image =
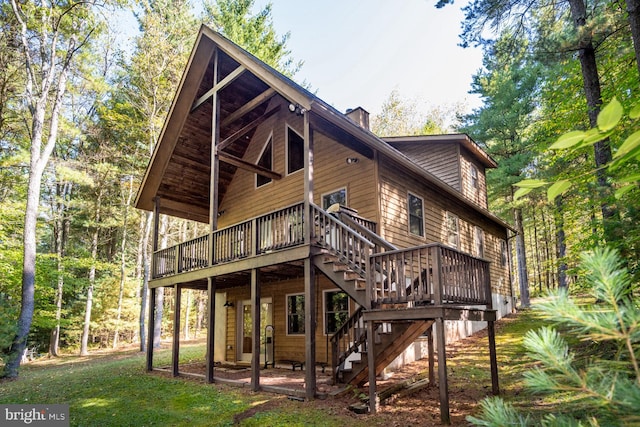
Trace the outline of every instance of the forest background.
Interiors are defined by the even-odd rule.
[[[277,35],[272,25],[270,4],[256,11],[252,0],[204,1],[198,13],[187,0],[72,2],[0,0],[0,303],[0,350],[5,376],[16,376],[23,356],[77,352],[85,354],[95,348],[137,343],[144,349],[152,215],[131,207],[201,22],[207,24],[293,79],[302,65],[287,48],[288,34]],[[491,208],[520,231],[512,240],[514,280],[522,307],[528,305],[530,294],[541,294],[556,288],[578,289],[577,265],[580,253],[603,244],[616,248],[637,282],[640,245],[639,179],[640,135],[637,131],[639,76],[640,7],[633,2],[569,0],[565,2],[476,0],[466,5],[460,44],[481,46],[484,53],[483,68],[474,75],[472,92],[480,96],[483,104],[468,115],[443,108],[420,114],[415,103],[392,91],[380,114],[372,118],[372,130],[379,135],[467,132],[501,165],[488,173]],[[114,11],[133,7],[140,30],[131,52],[119,51],[109,24]],[[205,318],[204,294],[188,290],[182,322],[184,340],[200,336]],[[205,233],[202,225],[160,217],[162,247]],[[173,332],[167,315],[172,300],[159,293],[154,339]],[[452,7],[441,1],[437,7]]]

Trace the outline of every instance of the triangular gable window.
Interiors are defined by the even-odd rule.
[[[272,170],[273,162],[272,151],[273,153],[272,144],[272,137],[270,137],[265,147],[261,156],[258,161],[258,165],[267,169]],[[260,187],[272,181],[272,179],[268,177],[257,174],[256,177],[256,187]]]

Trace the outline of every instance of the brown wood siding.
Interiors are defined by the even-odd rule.
[[[286,324],[286,314],[287,310],[286,295],[304,293],[304,281],[302,277],[298,279],[266,283],[261,285],[261,298],[271,298],[273,305],[273,320],[275,343],[275,361],[290,360],[305,361],[305,335],[287,335]],[[250,299],[250,288],[248,284],[246,287],[227,289],[227,301],[231,301],[235,304],[227,310],[227,330],[225,339],[226,345],[225,361],[233,363],[237,362],[237,339],[236,335],[238,318],[238,313],[237,309],[239,301]],[[324,333],[323,291],[338,289],[336,285],[320,274],[316,274],[316,281],[317,286],[316,299],[317,327],[315,332],[316,350],[316,362],[330,362],[330,345],[327,353],[327,337]],[[350,315],[355,309],[354,301],[350,301]],[[267,325],[261,325],[262,329]]]
[[[257,128],[243,159],[256,163],[270,135],[273,135],[273,170],[283,175],[282,179],[273,181],[256,189],[255,174],[245,170],[238,169],[219,208],[221,214],[218,225],[221,228],[261,214],[303,201],[304,173],[303,169],[286,176],[286,136],[287,126],[292,127],[298,134],[303,135],[303,117],[290,113],[284,104],[278,113]],[[321,195],[346,186],[349,206],[359,211],[360,215],[375,221],[377,220],[374,162],[316,131],[314,135],[314,200],[316,204],[321,204]],[[354,164],[346,164],[347,157],[358,157],[358,162]]]
[[[446,242],[446,211],[453,212],[459,219],[460,250],[469,253],[474,254],[474,241],[475,225],[484,229],[485,241],[485,259],[491,261],[491,276],[493,290],[511,296],[508,267],[500,265],[500,239],[506,239],[506,229],[453,199],[445,197],[441,192],[424,182],[418,180],[403,172],[391,162],[383,159],[380,164],[380,172],[381,200],[383,216],[380,222],[382,235],[388,241],[401,248],[436,242]],[[424,202],[425,230],[425,237],[422,238],[409,233],[408,224],[407,197],[409,192],[422,198]]]
[[[392,145],[416,163],[452,187],[460,191],[461,187],[459,173],[457,144],[447,143],[431,143],[427,144],[421,143],[398,143]]]
[[[487,196],[487,192],[485,170],[484,166],[472,156],[468,150],[461,148],[460,162],[462,181],[462,192],[464,196],[484,209],[488,209]],[[472,165],[474,165],[478,172],[478,183],[477,188],[473,186],[472,181],[472,172],[471,174]]]

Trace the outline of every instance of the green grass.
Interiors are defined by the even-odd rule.
[[[159,374],[150,374],[145,371],[145,356],[138,353],[121,356],[81,358],[74,356],[66,356],[53,362],[41,362],[23,366],[18,380],[0,382],[0,404],[12,404],[29,403],[34,404],[65,403],[70,405],[70,424],[74,426],[229,426],[234,425],[234,416],[250,409],[253,405],[282,397],[274,394],[249,392],[248,390],[220,385],[207,385],[200,381],[177,379]],[[342,425],[339,418],[329,417],[317,408],[289,407],[288,413],[281,413],[287,406],[286,401],[282,408],[262,413],[243,421],[241,425],[296,425],[289,422],[294,416],[299,420],[311,420],[304,425],[314,425],[313,420],[318,420],[317,425]],[[200,359],[203,347],[199,346],[181,346],[181,363]],[[155,365],[160,366],[170,362],[170,351],[162,350],[155,353]]]
[[[348,412],[342,402],[327,405],[320,401],[306,402],[288,401],[286,397],[269,393],[254,393],[245,388],[238,388],[183,378],[173,378],[168,374],[145,372],[145,357],[142,353],[129,352],[104,355],[93,355],[87,358],[71,356],[24,365],[17,380],[0,382],[0,404],[19,403],[43,404],[65,403],[70,405],[71,426],[235,426],[358,426],[395,425],[394,413],[383,413],[376,417],[356,416]],[[531,309],[518,314],[518,319],[501,322],[497,334],[497,347],[501,391],[504,398],[520,407],[530,407],[532,398],[522,387],[522,373],[533,366],[522,345],[522,338],[528,330],[542,325],[542,319]],[[448,358],[449,382],[450,388],[485,387],[484,393],[489,394],[491,384],[486,337],[474,343],[459,346],[453,358]],[[183,345],[180,351],[181,364],[204,360],[204,345]],[[168,349],[154,352],[154,366],[169,366],[171,353]],[[537,400],[539,406],[548,410],[559,402]],[[421,401],[415,406],[437,405],[437,401]],[[472,411],[481,397],[468,402]]]

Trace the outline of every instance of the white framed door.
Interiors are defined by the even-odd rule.
[[[254,351],[253,346],[252,334],[253,330],[253,313],[251,300],[244,300],[239,301],[237,325],[238,334],[237,339],[238,361],[250,362]],[[262,298],[261,302],[260,317],[261,315],[260,348],[258,349],[260,356],[260,364],[265,362],[264,356],[265,328],[268,325],[272,325],[273,313],[272,314],[273,306],[271,298]]]

